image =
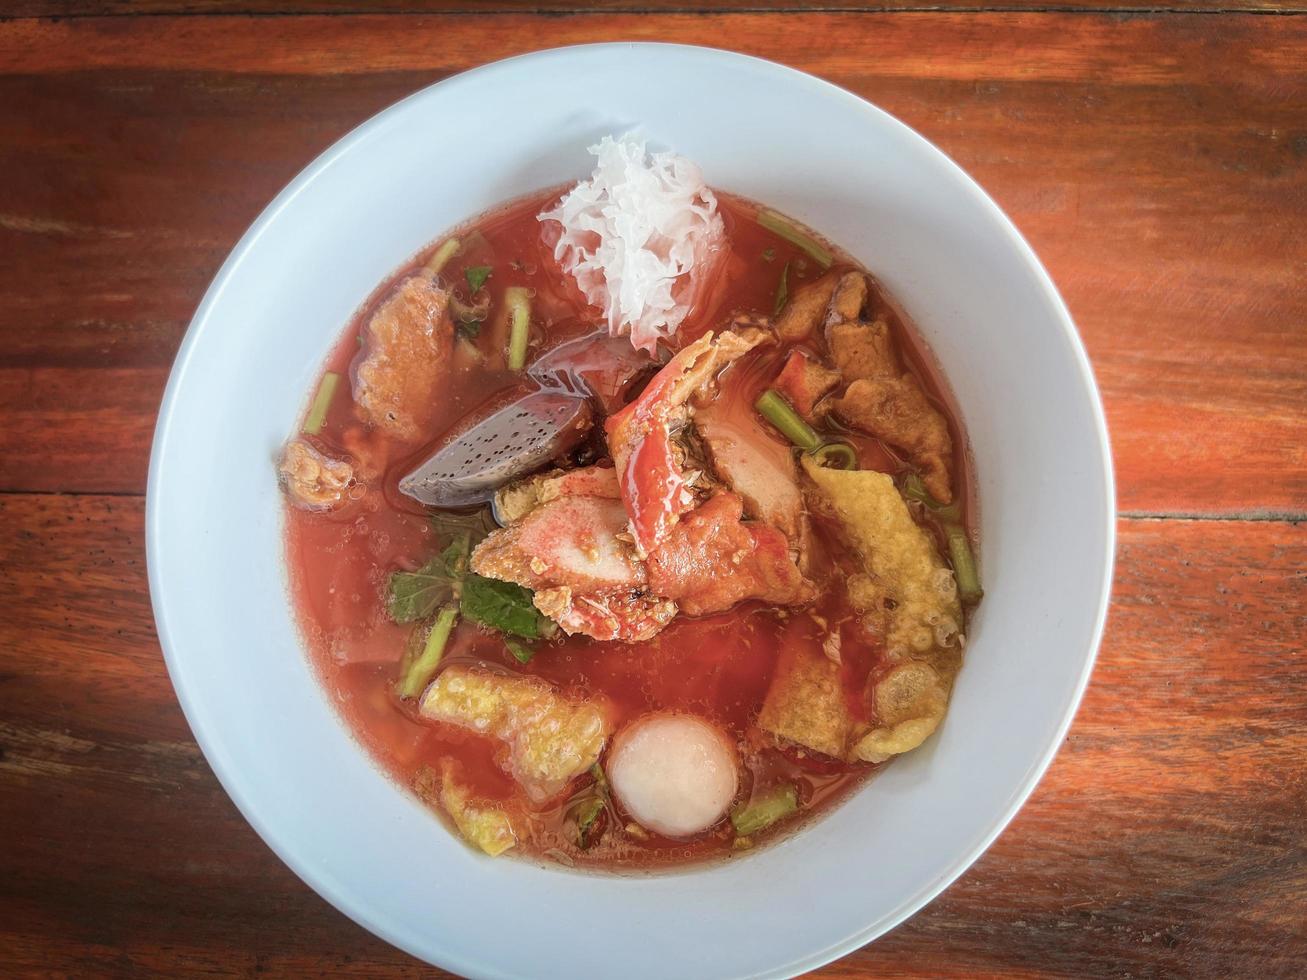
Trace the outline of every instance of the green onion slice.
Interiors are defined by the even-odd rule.
[[[530,292],[524,287],[511,287],[505,290],[504,299],[510,314],[511,327],[508,348],[507,366],[509,370],[521,371],[525,366],[529,335],[530,315]]]
[[[813,451],[822,445],[822,440],[817,434],[798,414],[783,396],[773,389],[768,389],[760,395],[755,404],[756,410],[795,445],[807,452]]]
[[[440,610],[420,654],[406,667],[397,686],[397,692],[401,698],[410,699],[418,696],[433,677],[442,657],[458,616],[457,606],[447,605]]]
[[[801,230],[789,219],[771,209],[763,209],[756,215],[758,224],[801,249],[817,262],[822,269],[829,268],[835,259],[830,251],[805,232]]]
[[[901,494],[907,499],[919,502],[935,514],[938,519],[944,522],[957,523],[961,518],[961,511],[959,501],[949,505],[944,505],[935,499],[926,488],[920,476],[915,473],[910,473],[902,478]]]
[[[978,571],[967,533],[960,525],[950,525],[946,531],[949,553],[957,582],[961,601],[966,604],[973,604],[979,601],[983,594]]]
[[[793,814],[798,808],[797,788],[791,784],[786,784],[776,788],[746,805],[735,808],[732,812],[730,818],[737,835],[742,837],[756,833]]]
[[[828,442],[818,447],[813,454],[814,458],[822,465],[833,469],[850,470],[856,469],[858,465],[858,459],[854,448],[846,442]]]
[[[457,238],[451,238],[442,243],[426,264],[425,269],[432,276],[438,275],[447,263],[460,252],[461,244]]]
[[[316,435],[321,431],[340,380],[340,375],[334,372],[327,372],[323,376],[310,409],[303,426],[303,433],[310,435]]]
[[[778,315],[786,304],[788,297],[788,276],[790,265],[787,261],[783,269],[775,295],[774,304],[774,315]]]

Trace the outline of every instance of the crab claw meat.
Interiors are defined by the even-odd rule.
[[[739,332],[726,331],[715,338],[711,331],[676,354],[633,402],[608,419],[605,427],[610,452],[613,456],[637,554],[644,558],[664,539],[680,515],[695,505],[673,438],[673,432],[687,421],[689,396],[709,385],[721,368],[772,337],[767,331],[747,328]]]

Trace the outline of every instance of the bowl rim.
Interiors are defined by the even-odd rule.
[[[649,48],[781,73],[794,85],[807,87],[816,96],[850,103],[879,124],[893,128],[943,163],[964,191],[975,199],[1001,229],[1038,284],[1070,348],[1089,406],[1102,469],[1105,510],[1102,576],[1088,649],[1064,716],[1035,765],[1029,769],[1004,810],[969,851],[955,860],[949,871],[904,901],[896,912],[825,948],[804,952],[763,975],[790,976],[817,969],[869,943],[902,924],[941,894],[984,854],[1028,800],[1060,748],[1080,706],[1102,642],[1109,607],[1114,572],[1117,512],[1114,471],[1105,412],[1090,360],[1067,307],[1044,266],[1010,218],[968,173],[926,137],[867,99],[807,72],[767,59],[710,46],[648,41],[609,41],[539,49],[472,68],[427,85],[380,110],[343,135],[306,166],[264,208],[229,253],[206,290],[178,348],[160,404],[152,442],[146,489],[145,526],[148,583],[158,638],[169,677],[191,732],[223,789],[245,819],[274,854],[320,897],[363,928],[422,962],[431,962],[429,950],[418,950],[354,899],[345,883],[331,879],[300,858],[276,828],[264,821],[226,760],[215,733],[199,724],[191,693],[179,681],[179,654],[166,613],[168,584],[159,577],[163,539],[158,503],[165,447],[169,437],[174,406],[200,336],[233,275],[259,238],[296,196],[334,162],[410,105],[438,89],[447,91],[519,70],[523,63],[546,63],[580,54]],[[468,976],[512,976],[488,964],[442,950],[442,966]]]

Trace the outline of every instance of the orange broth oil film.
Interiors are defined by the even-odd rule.
[[[427,509],[398,492],[397,481],[451,434],[530,388],[521,375],[504,369],[507,320],[492,313],[474,343],[488,355],[482,364],[456,360],[440,413],[424,446],[391,452],[356,420],[348,381],[367,319],[396,282],[422,266],[439,241],[381,285],[352,321],[323,368],[343,376],[317,441],[328,450],[346,456],[365,442],[382,471],[381,488],[327,514],[286,507],[286,547],[294,603],[313,665],[354,735],[392,776],[409,787],[427,766],[438,771],[442,758],[454,758],[478,795],[506,800],[516,788],[500,764],[504,749],[488,737],[420,720],[412,703],[403,702],[393,693],[400,660],[415,626],[393,624],[386,615],[385,594],[391,572],[418,568],[439,549]],[[788,779],[798,785],[805,821],[843,797],[877,767],[762,745],[752,731],[782,645],[822,643],[812,618],[749,601],[723,613],[695,618],[682,615],[646,643],[598,642],[580,635],[541,644],[527,665],[513,660],[498,635],[460,621],[441,663],[490,663],[510,672],[537,676],[580,696],[602,695],[613,705],[615,728],[651,710],[679,710],[701,714],[753,749],[754,769],[741,775],[741,794],[747,799],[750,780]],[[600,317],[556,264],[536,216],[559,196],[555,190],[522,200],[470,223],[455,233],[468,245],[441,272],[447,283],[462,284],[467,267],[490,266],[491,311],[502,311],[504,289],[522,285],[533,291],[531,359],[563,341],[595,331]],[[721,278],[674,339],[680,347],[739,312],[773,313],[782,270],[787,267],[790,291],[823,272],[803,251],[755,222],[756,205],[719,193],[731,253]],[[598,843],[582,851],[564,823],[565,798],[541,819],[546,831],[519,845],[531,855],[583,866],[651,868],[730,854],[734,838],[728,821],[689,841],[635,836],[610,827]],[[869,304],[873,315],[889,319],[905,360],[949,421],[964,512],[971,510],[965,442],[939,375],[897,310],[876,286]],[[788,351],[771,348],[724,374],[722,396],[755,399],[776,375]],[[880,664],[882,651],[861,641],[841,646],[846,692],[855,717],[865,717],[864,681]],[[828,526],[814,519],[816,556],[851,573],[856,561]],[[863,468],[894,472],[902,467],[893,453],[871,438],[850,434]],[[853,619],[843,590],[827,590],[811,612],[832,623]],[[838,256],[835,267],[854,265]]]

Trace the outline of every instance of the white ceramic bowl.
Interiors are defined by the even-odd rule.
[[[181,704],[210,764],[247,819],[281,858],[326,899],[370,930],[422,959],[471,976],[743,977],[788,975],[818,966],[882,934],[927,903],[977,858],[1024,802],[1060,744],[1088,678],[1105,615],[1114,545],[1114,508],[1106,429],[1091,372],[1068,313],[1033,253],[991,200],[939,151],[893,118],[837,87],[774,64],[708,49],[642,44],[611,44],[548,51],[493,64],[428,88],[375,117],[328,150],[277,197],[233,251],[197,311],[172,372],[159,419],[150,471],[147,518],[150,583],[161,643]],[[815,825],[744,860],[650,877],[588,875],[477,856],[447,833],[409,793],[378,771],[338,718],[302,654],[286,591],[274,455],[296,422],[323,358],[356,307],[391,270],[455,223],[527,191],[576,179],[589,170],[588,143],[638,125],[651,138],[699,161],[711,183],[777,207],[816,228],[863,261],[906,308],[938,356],[959,403],[977,463],[986,597],[973,624],[965,663],[942,731]]]

